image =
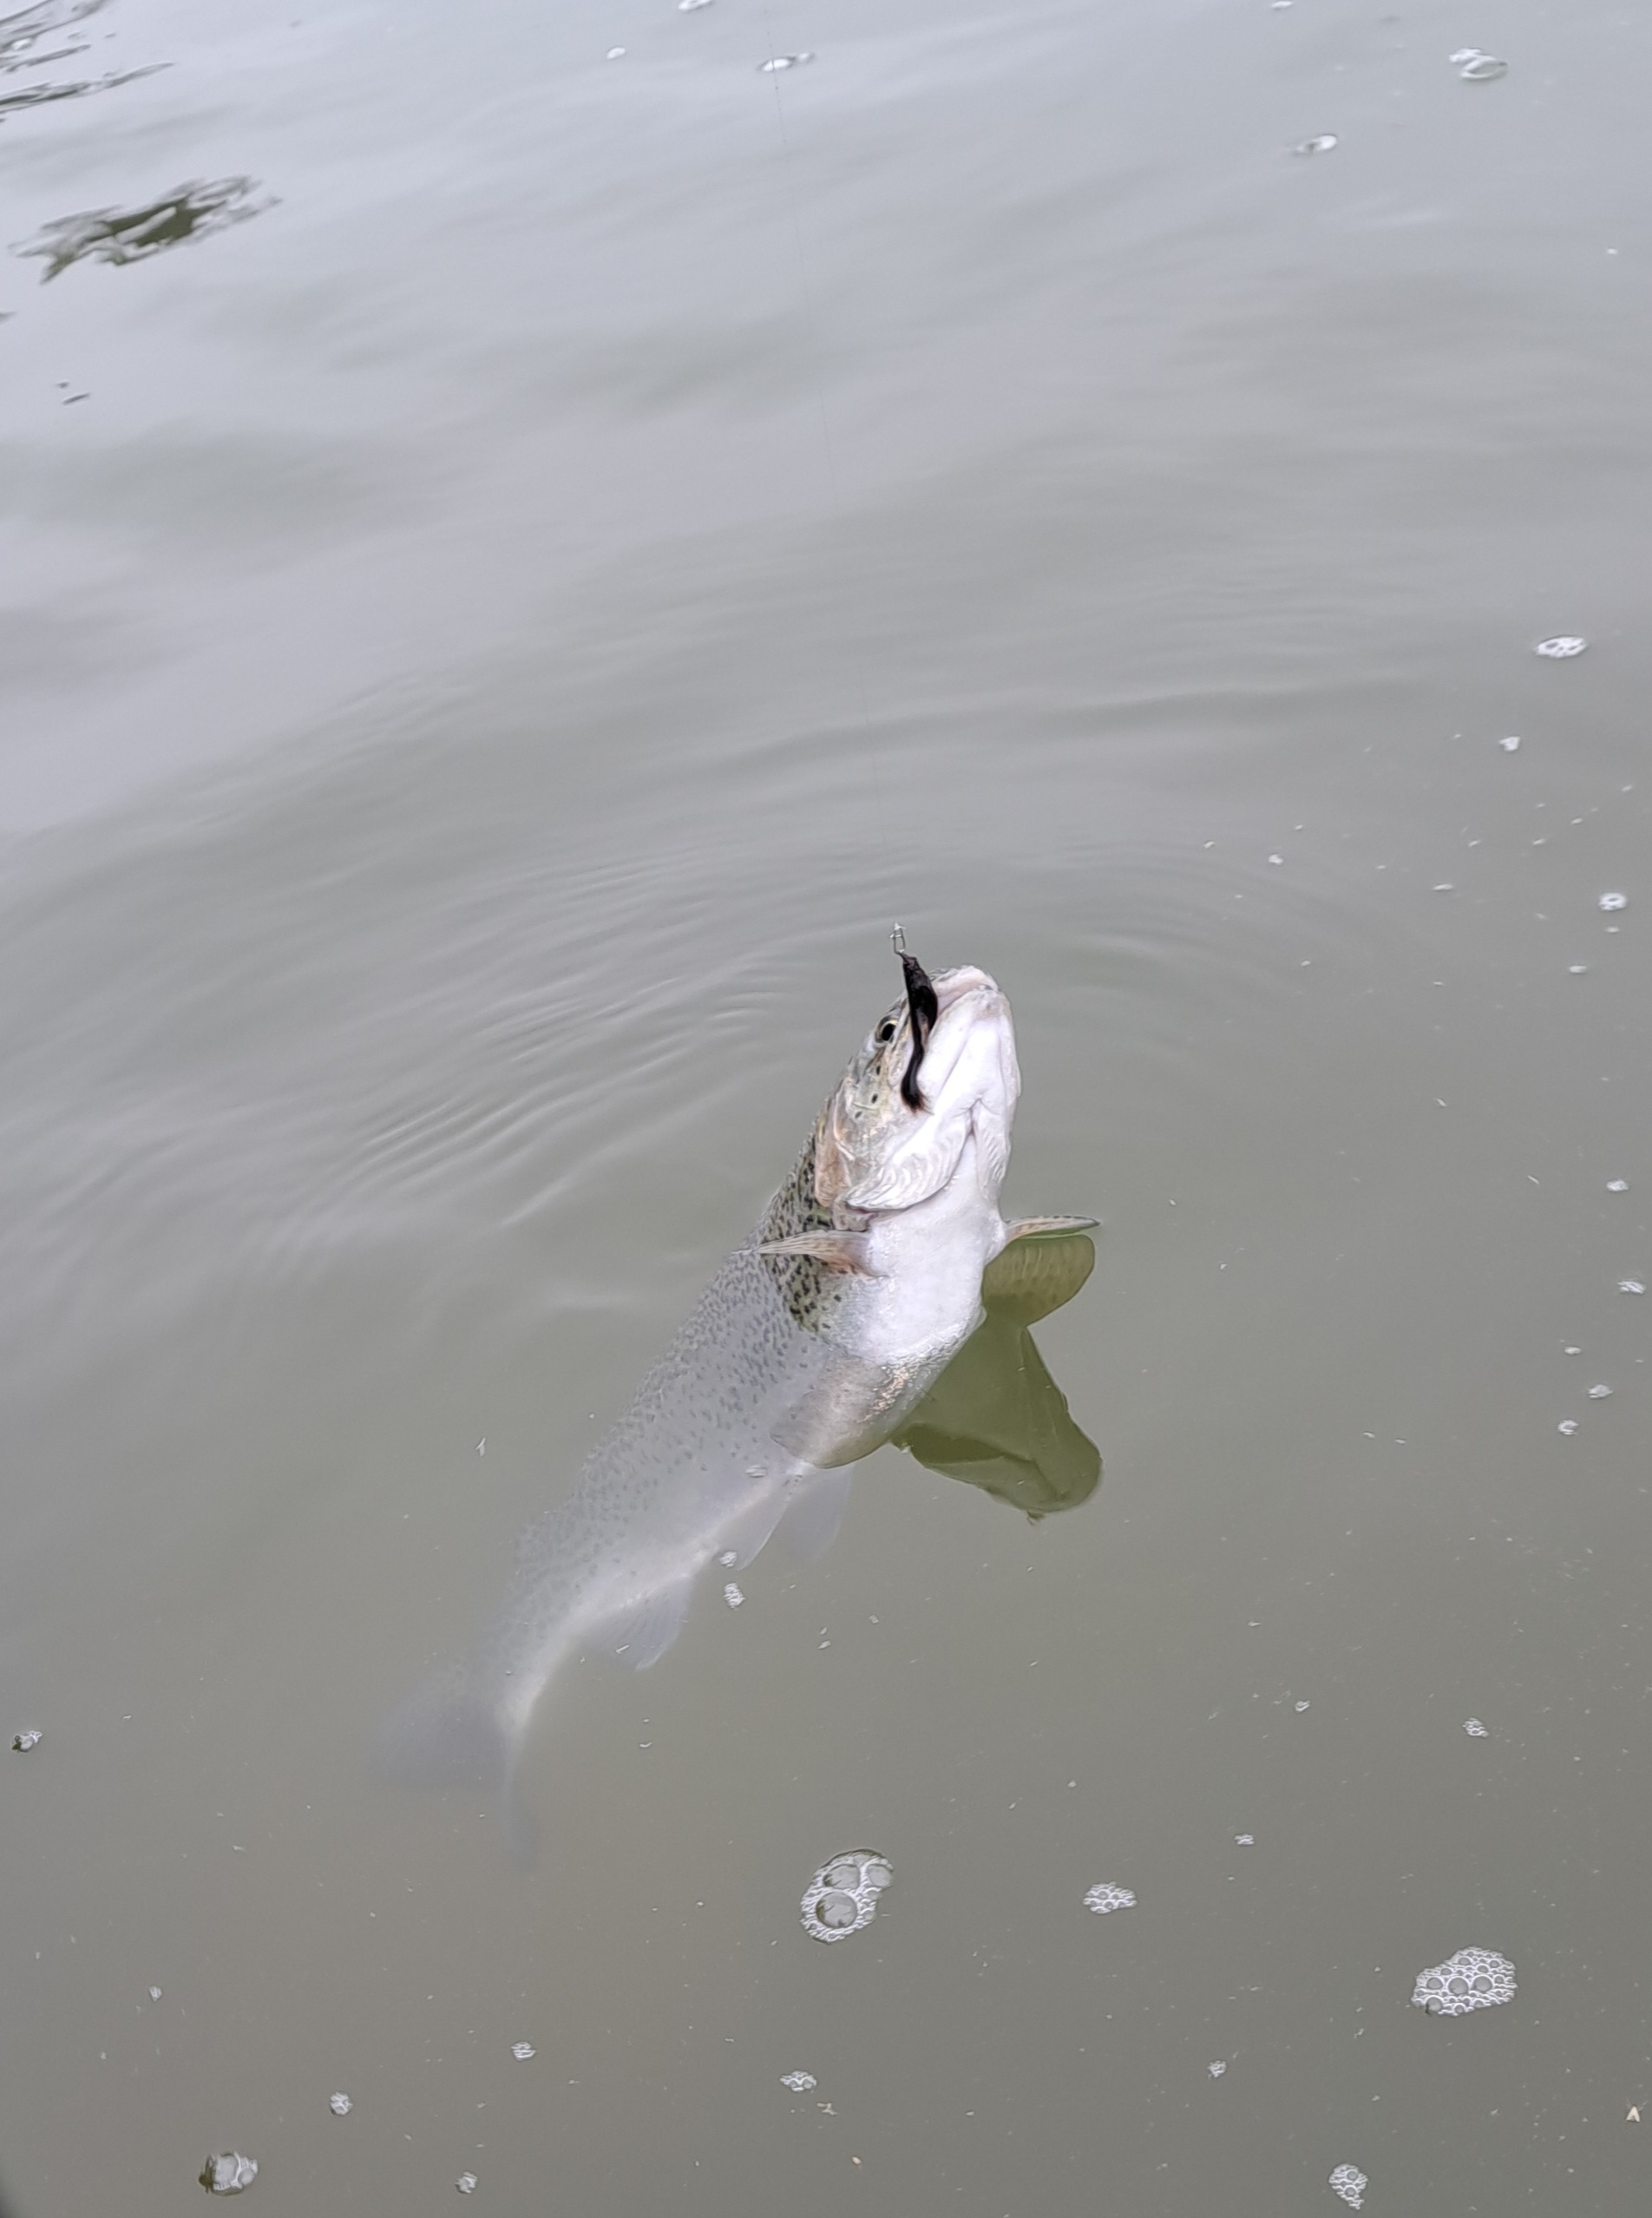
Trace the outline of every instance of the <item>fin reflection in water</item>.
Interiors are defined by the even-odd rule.
[[[1045,1365],[1027,1327],[1071,1301],[1087,1282],[1095,1263],[1094,1243],[1083,1233],[1032,1237],[1013,1244],[989,1265],[983,1279],[985,1320],[891,1440],[933,1472],[974,1485],[1036,1520],[1052,1513],[1078,1507],[1094,1493],[1102,1474],[1101,1454],[1069,1414],[1067,1401]]]

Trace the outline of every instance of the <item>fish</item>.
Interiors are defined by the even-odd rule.
[[[829,1545],[845,1511],[852,1466],[895,1434],[984,1321],[983,1275],[1013,1244],[1059,1238],[1094,1226],[1089,1217],[1002,1218],[998,1206],[1021,1083],[1010,1004],[993,978],[971,965],[929,975],[903,955],[905,992],[873,1027],[821,1112],[790,1174],[720,1268],[617,1422],[591,1454],[566,1498],[534,1520],[519,1539],[503,1598],[470,1647],[408,1697],[380,1731],[381,1765],[399,1780],[469,1786],[497,1796],[511,1853],[531,1859],[535,1828],[517,1782],[534,1711],[560,1667],[579,1655],[605,1651],[644,1670],[671,1649],[707,1566],[744,1567],[781,1526],[805,1559]]]

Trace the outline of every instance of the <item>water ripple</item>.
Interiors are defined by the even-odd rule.
[[[166,63],[153,63],[97,78],[74,82],[36,85],[11,94],[0,95],[0,122],[10,115],[39,107],[113,89],[153,75],[171,66]]]
[[[32,50],[42,38],[65,29],[95,13],[106,4],[106,0],[39,0],[39,3],[0,18],[0,73],[8,73],[20,68],[57,60],[87,50],[85,41],[60,49],[38,56]]]

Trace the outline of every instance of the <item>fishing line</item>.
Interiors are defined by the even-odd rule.
[[[793,149],[786,125],[782,81],[787,69],[775,45],[770,11],[765,5],[762,16],[769,50],[768,71],[772,80],[777,129],[782,152],[786,205],[793,234],[799,286],[809,325],[818,332],[822,327],[804,253],[792,163]],[[851,634],[849,654],[868,758],[870,763],[880,824],[889,824],[880,760],[880,748],[873,732],[862,654]],[[816,402],[819,417],[829,489],[835,512],[846,516],[840,489],[836,451],[828,410],[823,367],[816,379]],[[893,871],[886,850],[878,868],[883,894],[894,895]],[[879,902],[888,915],[892,903]]]

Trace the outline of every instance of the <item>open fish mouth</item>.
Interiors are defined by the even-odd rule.
[[[891,940],[902,968],[907,1000],[908,1033],[911,1049],[898,1087],[902,1101],[914,1112],[927,1111],[932,1106],[922,1084],[921,1070],[933,1034],[944,1016],[967,996],[983,990],[1000,1001],[995,981],[975,966],[961,966],[933,978],[906,946],[903,929],[897,926]]]
[[[915,1052],[908,1072],[921,1067],[921,1100],[914,1104],[901,1088],[909,1106],[928,1108],[935,1106],[967,1048],[978,1024],[987,1023],[999,1029],[1007,1018],[1007,1005],[993,978],[974,966],[965,966],[937,975],[931,982],[936,1013],[933,1023],[925,1030],[921,1054]]]
[[[971,995],[985,993],[998,1000],[1002,998],[995,981],[986,972],[974,966],[964,965],[938,974],[932,981],[937,1004],[937,1021],[947,1015],[960,1001]]]

